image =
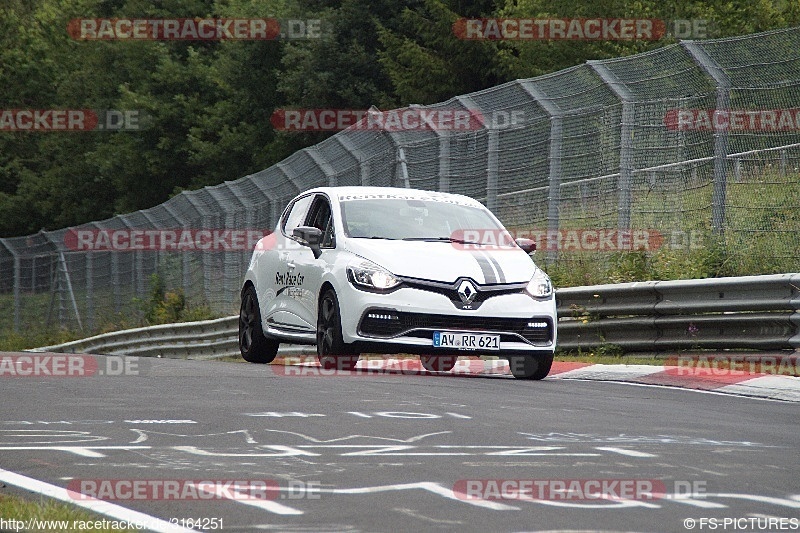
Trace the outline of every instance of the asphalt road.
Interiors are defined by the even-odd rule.
[[[338,376],[290,375],[271,366],[179,360],[138,360],[138,367],[120,376],[99,375],[109,362],[98,355],[98,370],[90,377],[0,377],[0,469],[59,486],[114,487],[116,497],[126,495],[118,481],[156,482],[151,487],[166,487],[165,480],[245,480],[251,490],[262,480],[278,489],[268,495],[221,492],[217,499],[200,499],[185,491],[179,499],[130,499],[113,503],[160,518],[221,518],[224,531],[643,531],[687,531],[683,521],[695,518],[694,531],[780,531],[778,526],[768,529],[716,526],[700,519],[795,519],[800,515],[800,407],[794,404],[659,387],[564,380],[525,382],[505,377],[466,377],[352,372]],[[618,500],[593,497],[597,487]],[[26,493],[8,483],[0,493]],[[509,498],[496,498],[501,487]]]

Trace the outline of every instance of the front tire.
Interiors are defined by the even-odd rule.
[[[248,285],[242,296],[239,320],[239,346],[243,359],[251,363],[266,364],[274,360],[278,352],[279,342],[275,340],[266,338],[263,333],[259,306],[255,289],[252,285]]]
[[[554,354],[550,352],[548,353],[533,355],[516,355],[508,357],[510,367],[512,375],[517,379],[536,380],[540,380],[546,377],[550,371],[553,362]]]
[[[457,361],[458,356],[428,355],[420,355],[420,361],[422,365],[426,370],[431,371],[449,372],[453,369]]]
[[[354,369],[359,359],[359,354],[350,353],[343,340],[341,328],[341,316],[337,297],[333,289],[327,289],[323,295],[319,303],[317,326],[317,354],[322,369],[350,371]]]

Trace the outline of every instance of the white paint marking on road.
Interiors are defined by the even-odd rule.
[[[292,417],[306,418],[311,417],[324,417],[328,415],[316,413],[290,412],[261,412],[259,413],[244,413],[245,416],[256,417],[273,417],[277,418]]]
[[[498,502],[471,498],[464,494],[460,497],[452,490],[437,483],[429,482],[419,482],[415,483],[388,485],[382,486],[345,489],[319,489],[318,492],[322,492],[336,494],[369,494],[392,491],[422,489],[446,498],[479,507],[494,510],[519,510],[519,507],[513,506]]]
[[[276,501],[255,498],[250,494],[245,493],[232,489],[227,489],[215,483],[212,489],[204,488],[203,484],[196,486],[202,491],[208,494],[212,494],[230,501],[250,506],[279,515],[303,515],[303,511],[284,505]]]
[[[394,446],[384,445],[379,446],[367,446],[372,449],[367,450],[350,452],[341,454],[341,456],[355,456],[384,455],[409,455],[407,454],[386,453],[389,452],[398,452],[416,448],[415,446],[401,445]]]
[[[368,439],[372,439],[403,443],[409,443],[418,441],[431,436],[448,434],[452,431],[445,431],[430,433],[419,435],[405,439],[390,438],[378,436],[360,435],[351,435],[343,437],[331,439],[319,439],[300,433],[290,431],[269,429],[265,429],[264,431],[288,434],[298,436],[310,442],[321,443],[328,443],[348,440],[361,438]]]
[[[55,447],[52,449],[70,452],[83,457],[101,458],[106,457],[106,455],[87,448],[77,447]]]
[[[457,414],[459,413],[446,412],[445,414],[456,418],[467,419],[471,419],[472,417],[465,415]]]
[[[595,449],[603,451],[607,451],[631,457],[648,458],[657,457],[657,455],[649,453],[626,449],[622,448],[612,447],[595,447]]]
[[[662,507],[659,505],[638,500],[625,499],[606,497],[598,498],[609,503],[583,503],[564,501],[549,500],[525,497],[519,496],[516,500],[556,507],[590,509],[617,509],[624,508],[641,507],[653,509],[658,509]]]
[[[87,509],[93,512],[104,515],[116,520],[145,525],[146,529],[160,533],[194,533],[195,530],[182,527],[143,513],[125,508],[108,502],[92,498],[78,500],[73,498],[66,489],[2,469],[0,469],[0,481],[70,504]]]
[[[96,446],[88,447],[66,446],[1,446],[0,451],[28,450],[29,451],[61,451],[71,453],[85,457],[100,458],[107,456],[94,450],[127,450],[150,449],[150,446]]]
[[[440,524],[454,526],[464,526],[462,521],[453,520],[437,519],[423,515],[419,513],[412,509],[404,508],[394,508],[393,511],[401,513],[416,519],[436,524]]]
[[[669,499],[669,500],[699,508],[708,509],[728,508],[724,504],[708,501],[704,499],[699,499],[693,498],[688,495],[674,494],[666,494],[663,499]]]
[[[185,438],[212,437],[242,433],[245,438],[245,442],[248,444],[256,444],[258,443],[250,434],[249,430],[237,430],[220,433],[204,434],[198,435],[180,434],[138,429],[132,428],[128,428],[132,431],[140,435],[135,441],[131,442],[135,444],[149,440],[150,434]]]
[[[303,456],[319,456],[319,454],[287,446],[277,445],[265,445],[259,447],[275,450],[280,453],[228,453],[207,451],[194,446],[173,446],[172,449],[196,455],[204,456],[225,457],[280,457]]]
[[[0,444],[23,444],[36,445],[73,444],[85,442],[94,442],[110,439],[107,437],[93,435],[89,432],[71,430],[25,429],[0,429]],[[41,441],[27,441],[31,438],[47,438],[47,440]],[[5,439],[16,439],[10,442],[4,442]]]
[[[710,498],[714,497],[721,498],[725,498],[740,499],[770,504],[778,506],[800,509],[800,501],[796,500],[796,496],[792,496],[788,499],[778,498],[765,496],[733,493],[718,493],[716,494],[707,494],[703,497]]]
[[[357,456],[374,455],[397,456],[459,456],[490,455],[501,456],[505,455],[526,456],[557,456],[580,457],[598,457],[602,455],[598,453],[565,453],[543,451],[547,449],[559,449],[563,447],[532,447],[482,445],[438,445],[426,446],[404,445],[361,445],[339,444],[320,444],[318,445],[298,445],[299,448],[330,448],[334,449],[349,448],[366,448],[370,450],[343,453],[339,456]],[[493,450],[502,449],[498,451],[487,451],[482,453],[478,451],[433,451],[429,452],[415,451],[404,451],[408,450],[420,450],[418,449],[430,448],[450,450],[458,449],[477,450]],[[541,448],[543,450],[537,452],[537,448]]]

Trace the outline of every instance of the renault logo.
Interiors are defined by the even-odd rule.
[[[468,280],[463,280],[459,286],[457,292],[461,300],[465,304],[471,304],[475,298],[477,294],[477,290],[474,284]]]

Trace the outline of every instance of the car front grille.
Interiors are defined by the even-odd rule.
[[[361,335],[379,338],[390,338],[405,334],[416,337],[431,337],[430,332],[414,330],[437,330],[497,333],[504,332],[515,334],[501,339],[506,341],[519,340],[516,335],[520,336],[531,343],[538,344],[552,342],[552,320],[546,317],[518,318],[461,316],[400,312],[376,309],[368,311],[362,318],[359,328]]]

